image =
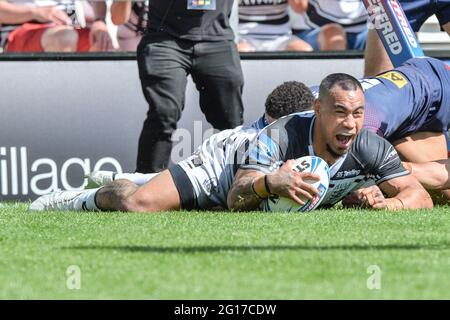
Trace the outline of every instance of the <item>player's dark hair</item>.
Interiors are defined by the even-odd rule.
[[[310,89],[303,83],[295,81],[287,81],[275,88],[268,96],[265,103],[265,111],[271,118],[277,119],[283,116],[293,113],[312,110],[314,101],[315,99]]]
[[[359,89],[363,92],[363,89],[359,81],[351,75],[343,73],[334,73],[329,75],[323,79],[320,85],[319,92],[319,99],[323,98],[323,97],[327,96],[332,89],[337,86],[342,89],[346,91],[355,91]]]

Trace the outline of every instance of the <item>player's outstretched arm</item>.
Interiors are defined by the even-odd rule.
[[[433,208],[433,203],[431,197],[415,177],[411,175],[404,176],[395,178],[382,182],[379,186],[383,193],[387,195],[386,204],[385,208],[390,210],[413,209],[429,209]]]
[[[423,186],[428,190],[445,190],[450,188],[450,160],[439,160],[441,161],[436,161],[424,163],[419,163],[403,162],[404,167],[409,170],[412,175],[416,177]]]
[[[227,196],[227,205],[230,210],[241,211],[248,211],[257,209],[259,205],[264,198],[269,195],[259,190],[260,194],[255,188],[255,182],[257,178],[264,178],[264,173],[254,170],[247,170],[239,169],[236,174],[234,181],[229,192]]]

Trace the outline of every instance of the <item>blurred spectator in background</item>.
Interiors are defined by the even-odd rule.
[[[0,21],[2,21],[0,29],[0,44],[4,47],[6,52],[74,52],[97,51],[107,51],[112,49],[112,42],[104,20],[106,13],[106,2],[91,2],[68,0],[6,0],[0,8]]]
[[[114,1],[111,6],[111,18],[113,23],[118,26],[117,33],[117,37],[120,50],[127,51],[136,51],[138,45],[146,29],[148,21],[148,0],[145,0],[137,2],[129,0],[124,0],[120,1]]]
[[[239,36],[238,49],[242,52],[265,51],[279,51],[283,50],[290,51],[312,51],[312,47],[304,41],[293,35],[290,27],[288,10],[289,4],[293,5],[292,10],[298,10],[294,0],[270,0],[266,1],[244,0],[239,0]]]
[[[229,19],[233,4],[231,0],[200,1],[190,0],[149,0],[149,12],[148,27],[137,49],[137,57],[140,78],[144,95],[149,105],[149,110],[139,140],[137,163],[137,172],[146,173],[159,172],[168,167],[172,146],[172,134],[175,130],[184,108],[187,77],[190,74],[199,92],[201,109],[207,120],[215,129],[222,130],[235,127],[243,123],[243,111],[242,92],[244,80],[239,57]]]
[[[409,21],[414,32],[418,32],[426,20],[430,17],[435,14],[443,31],[446,31],[450,36],[450,0],[399,0],[399,1]],[[387,53],[375,29],[371,28],[368,33],[367,44],[365,52],[365,76],[374,76],[388,70],[392,69],[393,66]]]
[[[301,3],[300,9],[290,11],[291,24],[294,34],[312,46],[316,50],[364,50],[367,33],[367,13],[364,5],[361,0],[291,0]]]

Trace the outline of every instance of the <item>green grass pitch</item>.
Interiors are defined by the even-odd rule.
[[[302,214],[263,213],[189,212],[145,214],[67,212],[29,213],[25,204],[6,204],[0,211],[0,299],[450,299],[450,212],[448,207],[439,207],[431,211],[390,212],[362,210],[325,210]],[[70,265],[79,268],[79,273],[70,273]],[[73,289],[74,283],[80,284],[80,289]]]

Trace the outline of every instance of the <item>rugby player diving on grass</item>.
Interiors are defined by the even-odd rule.
[[[83,191],[70,191],[56,192],[42,196],[30,205],[31,210],[99,210],[142,211],[148,212],[183,209],[187,210],[198,209],[207,209],[218,206],[226,208],[226,197],[237,167],[236,151],[241,142],[251,139],[264,127],[279,117],[292,113],[312,109],[314,98],[309,88],[302,83],[291,81],[278,86],[266,99],[264,115],[250,127],[239,127],[217,133],[208,139],[198,148],[194,154],[171,168],[158,174],[150,175],[135,174],[115,175],[116,180],[102,188]],[[95,179],[97,183],[102,185],[113,180],[113,173],[106,173]]]
[[[428,57],[409,59],[399,67],[372,78],[367,78],[359,80],[364,90],[366,103],[365,112],[364,127],[387,139],[395,147],[406,167],[417,166],[417,174],[413,169],[414,174],[427,190],[431,192],[436,203],[447,203],[450,196],[450,192],[437,179],[432,180],[419,173],[419,163],[426,163],[432,161],[443,161],[447,159],[447,144],[445,135],[450,123],[450,67],[442,61]],[[361,189],[359,196],[346,203],[347,204],[358,205],[357,198],[375,188]],[[429,169],[434,169],[433,174],[440,175],[439,166],[430,164]],[[318,95],[318,86],[312,86],[313,94]]]
[[[404,209],[432,208],[433,204],[429,195],[417,180],[404,168],[396,151],[390,143],[370,130],[362,128],[365,114],[365,102],[363,89],[359,81],[347,74],[331,74],[323,80],[319,89],[319,96],[314,105],[314,113],[300,113],[281,118],[263,129],[250,143],[248,148],[243,155],[244,160],[237,171],[227,199],[229,209],[241,211],[257,210],[265,199],[274,195],[290,198],[302,206],[304,199],[312,199],[317,192],[314,187],[304,181],[307,174],[293,171],[294,159],[307,155],[316,155],[325,160],[330,166],[330,183],[329,188],[320,206],[333,206],[348,194],[364,185],[369,179],[373,179],[380,188],[365,194],[363,205],[373,208],[393,210]]]
[[[241,210],[249,208],[235,207],[230,201],[229,190],[243,157],[251,150],[249,141],[257,135],[257,130],[243,131],[239,129],[237,134],[234,130],[218,133],[228,138],[205,141],[196,154],[170,169],[159,174],[141,187],[127,180],[117,180],[103,188],[81,192],[58,192],[38,198],[30,207],[34,210],[112,210],[148,212],[184,209],[206,209],[219,205],[227,208],[227,194],[230,208]],[[355,160],[353,153],[348,159],[353,159],[351,162],[339,161],[332,179],[341,180],[341,175],[347,170],[354,172],[363,166],[363,170],[341,191],[335,188],[332,196],[328,196],[328,203],[336,202],[355,189],[369,177],[376,176],[385,193],[392,196],[392,199],[385,199],[381,192],[372,197],[367,196],[370,207],[387,209],[410,208],[428,208],[433,206],[430,197],[417,181],[402,167],[397,155],[391,145],[374,134],[366,132],[358,141],[366,141],[367,134],[381,149],[380,158],[374,158],[373,150],[363,150],[371,153],[363,157],[358,150],[359,159]],[[324,86],[340,90],[347,94],[358,93],[358,113],[358,124],[362,125],[364,110],[364,99],[361,86],[353,77],[341,75],[345,80],[343,85],[339,77],[331,82],[332,77],[326,79]],[[311,199],[318,192],[303,180],[318,178],[313,173],[295,174],[295,183],[302,187],[301,192]],[[271,180],[282,179],[292,164],[289,160],[285,165],[271,173]],[[293,103],[292,97],[286,96],[289,92],[283,92],[283,96],[279,98],[278,104]],[[354,137],[344,135],[342,144],[352,144]],[[308,123],[299,123],[298,131],[304,133]],[[314,119],[314,114],[297,116],[303,119]],[[282,190],[278,190],[275,183],[273,192],[278,191],[280,196],[287,196]],[[310,93],[300,91],[301,95],[295,94],[295,100]],[[352,90],[343,90],[340,85],[347,89],[348,81],[353,84]],[[314,99],[310,98],[306,108],[310,108]],[[298,135],[305,141],[309,141],[309,136]],[[360,125],[349,131],[360,131]],[[292,199],[302,204],[293,194]],[[384,169],[376,167],[384,164]],[[260,191],[260,197],[264,197],[264,193]],[[346,154],[340,160],[347,159]],[[284,119],[277,123],[283,123]]]
[[[418,168],[412,172],[427,189],[434,194],[435,201],[440,203],[447,202],[449,193],[445,190],[449,185],[439,182],[444,178],[438,164],[430,164],[427,168],[434,171],[429,175],[420,173],[420,163],[428,163],[432,161],[438,161],[445,162],[447,158],[447,146],[445,134],[450,122],[450,67],[440,60],[426,57],[410,59],[399,67],[372,78],[361,79],[360,83],[365,90],[365,115],[363,127],[385,138],[393,144],[407,168]],[[113,180],[113,172],[94,172],[89,175],[90,179],[101,185]],[[122,176],[141,184],[148,180],[150,176],[136,174]],[[351,201],[344,202],[350,205],[359,205],[357,198],[365,197],[365,194],[376,188],[365,188],[360,191],[358,196]],[[318,86],[313,86],[313,92],[318,96]],[[433,192],[433,190],[444,190],[441,197],[441,192]],[[439,176],[435,179],[428,179],[433,175]],[[371,191],[379,193],[379,189]]]

